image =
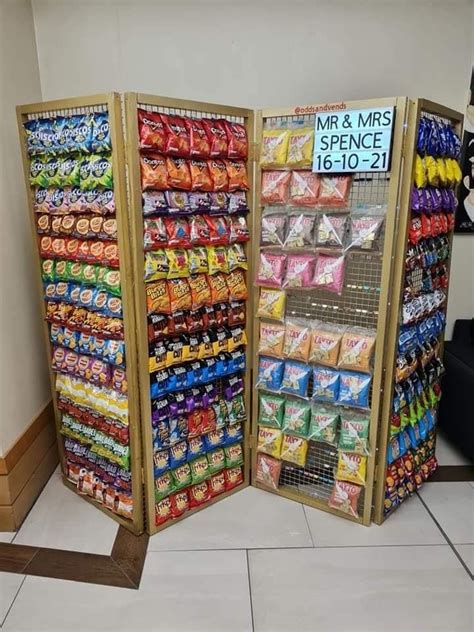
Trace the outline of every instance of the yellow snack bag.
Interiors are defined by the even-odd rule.
[[[248,344],[248,341],[245,329],[241,326],[237,326],[229,330],[231,335],[228,339],[228,352],[232,352],[237,349]]]
[[[356,453],[340,451],[339,456],[336,477],[339,480],[343,480],[361,485],[365,485],[366,477],[366,473],[367,457]]]
[[[167,278],[170,279],[185,278],[189,276],[189,268],[188,255],[186,249],[167,249],[166,254],[168,261],[168,266],[169,266]]]
[[[265,453],[276,458],[280,458],[283,435],[280,429],[269,427],[259,426],[258,435],[258,441],[257,450]]]
[[[442,158],[437,158],[436,161],[438,172],[440,186],[446,186],[447,184],[446,164],[444,159]]]
[[[305,467],[308,448],[308,442],[306,439],[292,435],[284,434],[281,449],[281,459],[295,464],[301,467]]]
[[[261,322],[260,325],[259,353],[276,357],[283,357],[283,349],[285,333],[285,326],[282,324]]]
[[[462,180],[462,171],[459,164],[457,160],[451,158],[455,184],[460,184]]]
[[[205,247],[196,247],[189,250],[188,253],[188,258],[189,268],[190,274],[204,273],[208,273],[208,258],[207,251]]]
[[[424,157],[423,161],[427,178],[428,183],[433,186],[439,186],[439,175],[436,160],[431,156],[428,155]]]
[[[307,362],[309,357],[311,340],[311,328],[308,323],[295,321],[287,321],[285,331],[285,340],[283,353],[286,358]]]
[[[264,129],[262,140],[261,163],[261,167],[283,167],[286,161],[290,134],[290,130],[284,129]]]
[[[218,273],[218,272],[229,273],[229,268],[226,248],[222,246],[210,246],[207,248],[208,262],[208,266],[209,274],[212,275]]]
[[[248,270],[248,265],[246,256],[245,251],[243,245],[239,243],[235,243],[230,246],[227,250],[228,271],[231,272],[236,269]]]
[[[301,168],[308,167],[312,165],[314,138],[314,129],[310,127],[302,127],[291,130],[288,143],[287,158],[286,163],[288,166]]]
[[[415,184],[418,188],[422,188],[426,186],[427,182],[427,178],[424,163],[421,157],[417,154],[415,159],[414,170],[414,178]]]
[[[454,161],[450,158],[446,158],[445,161],[446,177],[447,185],[450,186],[454,186],[455,182],[455,176],[453,168],[453,163]]]
[[[284,319],[286,299],[286,294],[284,290],[279,290],[267,289],[261,288],[260,293],[257,315],[259,317],[268,318],[280,321]]]
[[[167,278],[169,270],[168,258],[163,248],[152,252],[146,252],[145,257],[145,281],[152,281]]]

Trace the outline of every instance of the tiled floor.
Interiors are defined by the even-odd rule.
[[[282,630],[304,632],[404,630],[408,631],[473,632],[474,582],[466,569],[474,570],[474,486],[469,483],[427,483],[419,497],[413,497],[382,526],[362,527],[251,487],[151,538],[139,591],[35,577],[0,573],[0,623],[5,631],[89,632],[131,630],[142,632],[240,631],[271,632]],[[109,554],[117,529],[115,524],[61,485],[59,476],[54,474],[14,542]],[[12,534],[0,534],[0,541],[9,541]]]

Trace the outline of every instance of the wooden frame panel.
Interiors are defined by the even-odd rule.
[[[324,502],[290,489],[280,489],[274,493],[315,507],[347,519],[360,522],[366,526],[370,525],[371,518],[373,483],[375,475],[375,467],[379,412],[383,389],[384,365],[384,343],[388,312],[388,298],[390,291],[394,240],[396,231],[398,212],[398,201],[401,176],[402,156],[406,118],[407,99],[403,97],[356,101],[338,104],[324,104],[290,108],[266,109],[259,112],[257,120],[257,144],[262,136],[263,125],[266,118],[293,117],[297,118],[320,111],[349,111],[355,109],[394,106],[396,113],[393,132],[392,154],[387,204],[387,212],[385,218],[385,237],[382,258],[382,270],[377,324],[377,342],[374,362],[370,432],[369,438],[372,452],[367,461],[367,472],[363,512],[358,520],[331,508]],[[257,269],[259,250],[262,207],[260,201],[261,168],[257,164],[256,175],[256,195],[254,221],[254,236],[255,244],[253,269]],[[257,344],[259,337],[259,322],[255,311],[253,339],[255,347],[253,369],[255,390],[258,371],[258,361]],[[253,398],[253,444],[255,445],[258,428],[258,398]],[[256,482],[256,450],[253,457],[252,485],[271,491]],[[253,295],[258,296],[259,289],[256,287]]]
[[[254,172],[253,164],[254,114],[252,110],[221,105],[135,93],[125,93],[126,155],[129,191],[132,253],[135,287],[135,301],[138,361],[137,361],[142,423],[143,473],[147,531],[153,534],[223,499],[249,484],[250,478],[250,451],[251,378],[250,374],[252,337],[250,324],[253,312],[250,280],[252,276],[251,254],[252,234],[250,240],[245,246],[249,267],[246,277],[249,294],[249,298],[246,303],[246,311],[248,344],[246,350],[247,368],[245,378],[245,400],[248,419],[245,426],[244,447],[244,480],[243,484],[212,499],[201,507],[197,507],[188,511],[182,516],[157,527],[155,523],[153,444],[149,388],[150,376],[148,363],[149,345],[148,341],[145,284],[143,273],[144,252],[143,245],[143,221],[137,114],[137,108],[150,106],[160,109],[178,110],[181,115],[204,114],[243,118],[249,141],[248,173],[250,188],[249,197],[250,217],[252,217],[253,209],[252,197]],[[251,232],[251,221],[248,226]]]
[[[120,263],[125,345],[126,349],[126,372],[128,383],[129,428],[130,432],[130,458],[132,478],[133,520],[128,520],[114,513],[85,495],[86,500],[135,534],[143,532],[143,503],[141,469],[140,430],[140,415],[137,391],[137,379],[134,300],[130,245],[126,184],[125,177],[121,102],[118,93],[104,94],[17,106],[17,114],[29,214],[33,243],[38,243],[34,214],[33,201],[29,184],[29,158],[27,154],[23,124],[31,114],[46,116],[63,113],[74,114],[83,109],[93,111],[96,106],[105,107],[109,114],[109,122],[112,145],[112,162]],[[41,258],[37,246],[34,253],[38,270],[38,295],[44,326],[44,334],[48,355],[48,363],[56,425],[58,447],[65,486],[77,491],[75,487],[65,478],[65,464],[63,444],[60,432],[60,415],[57,405],[57,395],[55,389],[55,375],[51,368],[51,347],[45,309],[41,276]]]

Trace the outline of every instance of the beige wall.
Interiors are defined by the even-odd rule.
[[[47,377],[45,351],[43,342],[36,281],[32,255],[31,236],[26,207],[26,200],[16,124],[15,104],[41,100],[41,93],[32,12],[29,0],[0,0],[0,215],[1,219],[0,242],[0,293],[2,305],[0,312],[0,455],[4,454],[46,404],[49,398],[49,386]]]

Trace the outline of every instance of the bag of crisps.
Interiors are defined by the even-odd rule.
[[[313,404],[311,412],[308,434],[308,439],[311,440],[336,445],[337,430],[339,423],[339,414],[337,408],[320,404]]]
[[[300,362],[290,361],[285,361],[284,370],[281,385],[281,390],[284,392],[305,398],[307,396],[309,381],[311,373],[311,367]]]
[[[209,275],[207,278],[208,283],[210,288],[212,304],[228,301],[229,297],[229,292],[225,277],[222,273],[218,273],[213,275]]]
[[[256,283],[260,285],[279,288],[282,286],[283,282],[284,271],[286,266],[287,256],[281,253],[272,253],[261,251],[260,254],[260,260],[257,274]]]
[[[318,200],[320,185],[320,179],[319,175],[308,171],[293,171],[291,175],[289,200],[288,203],[293,206],[316,207]]]
[[[210,246],[207,248],[208,258],[208,273],[211,275],[221,272],[226,274],[229,272],[229,268],[227,256],[227,249],[222,246]]]
[[[338,367],[345,369],[370,373],[375,344],[375,331],[362,328],[352,327],[345,331],[342,338],[339,356]]]
[[[313,157],[314,135],[314,128],[308,127],[298,127],[289,131],[290,133],[288,144],[286,164],[292,168],[300,168],[311,167]]]
[[[276,458],[280,457],[281,448],[283,437],[283,433],[278,428],[259,426],[258,431],[257,451],[266,453]]]
[[[222,119],[213,119],[203,118],[201,122],[206,132],[210,145],[210,157],[213,158],[226,157],[228,153],[228,144],[225,123]]]
[[[163,114],[160,115],[166,134],[166,138],[165,153],[182,157],[188,157],[190,153],[189,138],[185,123],[183,118],[179,116]]]
[[[203,274],[197,274],[189,277],[188,281],[191,293],[192,310],[196,310],[206,305],[212,305],[211,291],[205,275]]]
[[[194,159],[189,161],[189,165],[191,177],[191,191],[199,190],[205,192],[209,192],[213,190],[213,183],[207,161],[203,160]]]
[[[277,490],[278,488],[281,469],[282,464],[281,461],[274,458],[264,453],[261,452],[257,454],[257,467],[256,478],[257,482],[271,489]]]
[[[237,269],[248,270],[248,265],[246,256],[244,248],[240,243],[234,243],[228,248],[227,253],[227,257],[229,272]]]
[[[228,191],[230,192],[238,190],[249,190],[249,185],[246,164],[244,161],[238,161],[224,160],[229,180],[228,181]]]
[[[140,156],[142,190],[145,191],[149,189],[162,190],[169,188],[168,176],[168,172],[165,159],[161,154],[154,153]]]
[[[212,190],[216,192],[229,190],[229,179],[227,171],[225,162],[223,160],[215,159],[211,159],[207,161],[207,162],[213,186]]]
[[[190,146],[190,154],[191,158],[206,159],[210,157],[210,145],[208,137],[202,121],[198,119],[185,118],[184,122],[188,133]]]
[[[168,156],[166,159],[166,166],[168,174],[168,179],[169,187],[189,191],[192,185],[190,172],[188,162],[182,158]]]
[[[223,120],[228,142],[228,148],[227,155],[229,159],[237,159],[246,160],[248,156],[248,145],[247,134],[245,126],[240,124],[225,120]]]
[[[274,323],[260,322],[260,337],[258,350],[260,354],[283,358],[283,349],[285,334],[285,328],[284,324]]]
[[[289,399],[286,401],[282,429],[284,433],[291,434],[306,438],[308,433],[308,426],[311,415],[311,408],[308,402],[295,399]]]
[[[364,486],[366,481],[366,475],[367,457],[356,453],[339,451],[339,455],[336,475],[336,479]]]
[[[311,335],[311,346],[309,358],[310,362],[326,366],[333,367],[337,366],[341,341],[346,328],[345,326],[320,323],[315,323]]]
[[[308,362],[311,340],[311,327],[309,321],[294,319],[286,321],[283,355],[287,358],[304,362]]]
[[[227,275],[225,279],[228,290],[229,299],[232,301],[247,300],[248,298],[248,293],[244,275],[242,270],[235,270]]]
[[[184,249],[166,249],[166,255],[168,263],[168,272],[167,279],[186,278],[189,274],[189,268],[187,251]]]
[[[167,281],[168,287],[170,306],[170,313],[183,310],[192,310],[192,304],[191,291],[187,279],[181,278],[177,279],[171,279]]]
[[[369,448],[369,428],[370,420],[369,415],[345,409],[341,410],[341,427],[338,448],[344,451],[355,452],[359,454],[368,455],[370,451]]]
[[[318,201],[319,206],[338,207],[345,207],[348,205],[349,195],[352,180],[351,176],[322,176],[320,180],[320,187]]]
[[[281,428],[283,424],[283,419],[285,407],[285,400],[283,397],[263,392],[259,392],[259,419],[258,421],[259,425],[269,426]]]
[[[286,295],[285,291],[261,288],[260,293],[257,314],[258,317],[281,321],[284,317],[285,311]]]
[[[336,480],[328,502],[328,506],[350,515],[355,518],[359,518],[358,505],[359,498],[363,487],[344,481]]]
[[[279,129],[263,129],[261,156],[260,163],[262,168],[275,167],[284,167],[287,159],[288,147],[290,136],[290,130],[281,128]]]
[[[301,467],[305,467],[308,449],[308,443],[306,439],[294,435],[284,434],[282,444],[280,456],[281,459],[295,464]]]
[[[262,173],[261,190],[261,204],[273,204],[282,205],[287,203],[289,194],[289,187],[291,175],[291,172],[281,171],[265,171]]]
[[[162,152],[166,150],[166,134],[160,114],[155,112],[149,112],[138,108],[139,145],[140,149],[151,149],[155,151]]]
[[[167,282],[163,280],[160,280],[155,282],[146,284],[146,290],[147,312],[148,314],[155,313],[162,313],[166,314],[171,313],[171,306]]]

